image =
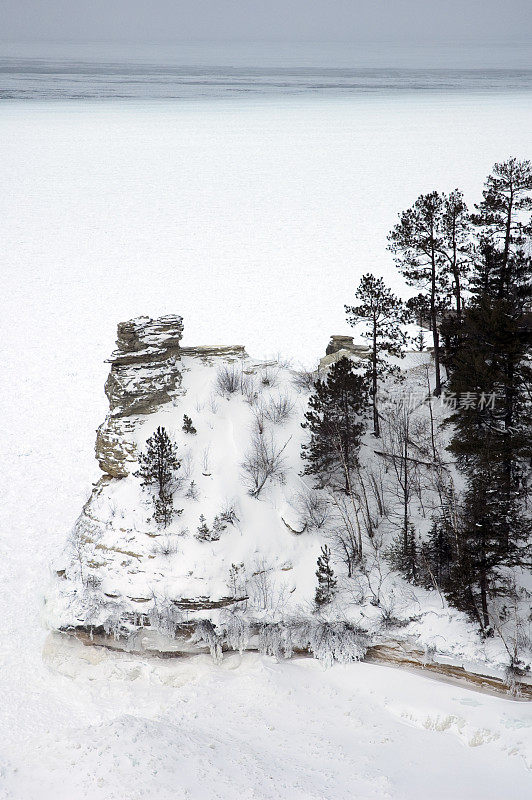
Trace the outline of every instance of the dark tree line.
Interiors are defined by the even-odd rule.
[[[491,630],[490,602],[509,591],[508,568],[530,565],[531,521],[528,497],[532,452],[531,341],[532,275],[530,210],[532,206],[532,164],[513,159],[496,165],[486,181],[481,201],[469,215],[459,192],[447,196],[434,193],[420,197],[412,209],[404,213],[389,239],[397,261],[409,284],[424,286],[433,332],[437,395],[441,390],[440,364],[447,370],[446,394],[466,399],[447,421],[454,430],[449,447],[465,480],[465,490],[454,522],[444,508],[436,518],[422,557],[431,580],[436,580],[451,602],[477,620],[484,633]]]
[[[470,295],[460,318],[448,320],[441,325],[450,342],[446,363],[449,374],[449,392],[477,399],[468,406],[460,408],[449,420],[455,428],[450,447],[466,480],[459,533],[452,548],[446,543],[449,561],[444,587],[450,599],[476,619],[484,631],[490,630],[489,599],[507,593],[506,567],[529,566],[532,527],[528,497],[532,452],[532,367],[531,357],[532,275],[530,210],[532,206],[532,168],[530,163],[512,160],[496,165],[486,182],[482,200],[471,217],[474,244],[470,276]]]
[[[405,508],[402,535],[392,554],[394,564],[410,581],[438,587],[452,603],[475,619],[486,634],[491,630],[490,603],[509,592],[508,568],[530,566],[531,512],[529,493],[532,467],[532,163],[511,159],[495,166],[486,180],[480,203],[470,213],[459,190],[444,195],[435,191],[420,196],[410,208],[400,214],[388,242],[402,276],[420,292],[404,305],[379,278],[364,274],[355,293],[356,303],[345,307],[350,324],[364,323],[370,354],[365,370],[356,370],[348,359],[342,359],[331,367],[326,378],[317,382],[304,425],[311,433],[302,453],[307,462],[305,473],[316,476],[318,484],[351,493],[351,473],[358,468],[358,454],[369,395],[375,437],[381,434],[378,394],[380,383],[398,373],[390,364],[389,356],[400,356],[405,343],[403,324],[416,318],[431,330],[435,377],[434,394],[465,398],[445,422],[453,430],[449,447],[465,485],[460,497],[439,485],[440,507],[427,540],[419,545]],[[441,462],[434,449],[434,462]]]

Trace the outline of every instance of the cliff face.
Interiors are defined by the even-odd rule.
[[[169,315],[153,320],[146,316],[118,324],[117,348],[110,357],[111,369],[105,385],[105,392],[109,400],[110,412],[98,430],[96,442],[96,457],[102,470],[113,477],[124,477],[129,473],[131,463],[135,461],[136,451],[133,434],[138,424],[139,416],[149,414],[162,405],[171,401],[179,394],[182,377],[180,367],[181,357],[179,344],[182,336],[183,327],[182,318],[176,315]]]

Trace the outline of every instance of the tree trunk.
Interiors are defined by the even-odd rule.
[[[377,404],[377,323],[375,319],[373,321],[373,339],[372,362],[372,391],[374,436],[378,438],[380,434],[379,420]]]
[[[506,223],[505,228],[505,237],[503,257],[499,287],[499,298],[503,298],[506,292],[509,254],[511,237],[511,228],[513,205],[513,190],[510,188],[510,195],[508,201],[508,206]]]
[[[435,385],[434,396],[441,396],[440,354],[439,349],[439,336],[436,309],[436,266],[434,242],[433,240],[431,252],[431,294],[430,303],[431,319],[433,331],[434,358],[435,366]]]

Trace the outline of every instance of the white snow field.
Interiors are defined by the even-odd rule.
[[[479,197],[483,179],[496,159],[530,156],[532,107],[527,96],[402,95],[345,99],[128,105],[3,103],[0,117],[2,180],[0,196],[2,293],[1,335],[0,560],[1,645],[0,650],[0,797],[11,800],[264,799],[339,800],[347,797],[461,800],[523,800],[532,794],[532,710],[530,704],[497,698],[392,669],[363,663],[323,668],[317,661],[299,659],[283,664],[252,654],[227,656],[219,667],[203,656],[182,660],[146,659],[89,647],[51,635],[43,623],[42,607],[52,560],[57,556],[99,470],[93,456],[94,431],[108,408],[102,388],[118,322],[142,314],[182,313],[185,323],[184,344],[241,343],[256,357],[280,351],[297,361],[312,362],[323,353],[330,333],[349,333],[342,316],[362,271],[378,271],[400,288],[384,241],[397,213],[426,189],[463,187],[470,202]]]

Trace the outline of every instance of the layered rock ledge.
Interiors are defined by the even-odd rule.
[[[180,367],[181,356],[179,343],[182,337],[183,327],[182,317],[175,315],[167,315],[154,320],[147,317],[141,317],[118,324],[117,347],[108,360],[111,367],[105,386],[105,392],[109,401],[110,411],[97,433],[96,446],[96,457],[102,470],[113,477],[124,477],[129,473],[128,464],[135,460],[136,450],[132,437],[136,424],[136,416],[150,413],[160,406],[173,400],[180,392],[182,373]]]

